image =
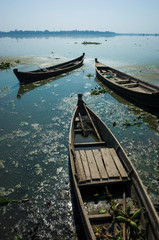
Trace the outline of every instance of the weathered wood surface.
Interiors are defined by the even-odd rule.
[[[85,169],[83,169],[85,174],[86,180],[91,180],[90,170],[89,167],[86,154],[84,150],[80,150],[81,159],[83,163],[83,168]]]
[[[91,178],[94,179],[100,179],[100,175],[97,167],[96,162],[94,158],[93,153],[91,150],[87,150],[86,153],[89,166],[91,174]]]
[[[98,149],[94,149],[96,150],[93,150],[94,158],[95,156],[97,166],[99,170],[100,175],[102,179],[108,179],[108,175],[104,166],[104,165],[101,153]]]
[[[116,153],[114,149],[113,148],[108,150],[110,151],[110,152],[117,167],[120,171],[120,173],[123,178],[128,176],[121,162]]]
[[[105,148],[100,147],[92,149],[86,150],[88,149],[80,150],[75,149],[75,162],[77,174],[77,176],[79,183],[86,182],[97,181],[99,182],[112,180],[114,181],[118,181],[123,179],[128,178],[127,172],[125,170],[121,162],[114,149],[110,148]]]
[[[85,181],[86,179],[86,178],[85,174],[83,170],[83,166],[81,160],[80,154],[77,150],[75,154],[76,155],[75,159],[75,163],[77,174],[78,172],[78,177],[79,181]]]
[[[108,148],[105,148],[101,149],[102,156],[107,170],[109,178],[119,178],[120,176],[120,175],[117,169],[112,157],[110,152]]]

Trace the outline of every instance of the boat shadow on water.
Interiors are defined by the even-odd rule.
[[[70,73],[66,73],[59,75],[61,76],[52,77],[48,79],[43,80],[34,82],[24,85],[20,85],[18,90],[17,97],[18,98],[20,99],[22,96],[24,94],[35,89],[44,85],[46,85],[54,81],[64,77],[71,74],[72,72],[73,74],[73,71]],[[73,70],[75,71],[76,71],[78,70]]]
[[[129,99],[128,101],[127,99],[122,97],[108,87],[106,86],[96,78],[95,79],[96,83],[102,87],[102,88],[106,89],[106,92],[110,94],[116,101],[120,103],[120,104],[125,106],[127,110],[140,117],[144,123],[146,123],[149,127],[150,128],[158,132],[159,132],[159,110],[157,109],[149,108],[139,104],[139,103],[133,101]]]

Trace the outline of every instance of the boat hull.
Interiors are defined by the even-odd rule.
[[[151,108],[159,109],[159,87],[145,82],[135,78],[131,76],[120,72],[112,68],[108,68],[110,69],[116,73],[122,74],[124,78],[131,78],[134,83],[138,83],[137,84],[145,89],[145,91],[135,91],[135,88],[127,88],[122,85],[116,83],[110,79],[108,79],[101,74],[100,68],[98,68],[98,63],[96,63],[96,75],[98,79],[111,89],[113,90],[123,97],[132,102],[137,103],[142,106],[145,106]],[[103,68],[104,70],[104,66],[103,64]],[[107,69],[106,65],[105,68],[106,69]]]
[[[44,69],[42,69],[34,71],[26,72],[21,72],[17,70],[19,69],[13,69],[14,73],[18,79],[21,85],[22,84],[27,84],[33,82],[34,82],[46,79],[53,77],[55,77],[62,74],[67,73],[80,67],[83,65],[84,57],[85,54],[82,55],[82,56],[78,58],[65,63],[60,64]]]

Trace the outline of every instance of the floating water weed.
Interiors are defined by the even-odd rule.
[[[30,124],[27,122],[22,122],[18,125],[22,126],[26,126]]]
[[[135,126],[135,125],[139,127],[141,126],[141,122],[140,122],[135,119],[134,118],[132,122],[126,119],[125,121],[126,122],[121,125],[125,126],[125,129],[131,126]]]
[[[11,189],[11,188],[7,190],[3,187],[0,187],[0,196],[7,196],[13,192],[14,192],[14,189]]]
[[[4,198],[2,199],[0,199],[0,205],[2,206],[7,205],[12,202],[16,203],[20,203],[27,202],[30,200],[28,198],[24,199],[16,200],[11,200]]]
[[[91,93],[90,91],[91,95],[97,95],[105,93],[107,91],[105,89],[98,86],[96,86],[95,89],[91,89]]]
[[[5,168],[4,164],[2,163],[5,161],[0,160],[0,169]]]
[[[95,76],[91,74],[88,74],[87,77],[90,78]]]
[[[89,42],[86,41],[82,42],[82,44],[86,45],[90,44],[89,45],[93,44],[94,45],[100,45],[102,43],[96,42]]]
[[[0,70],[10,69],[11,65],[12,64],[8,62],[4,63],[6,62],[1,62],[0,65]]]
[[[41,167],[38,163],[37,165],[36,163],[35,168],[36,175],[42,175],[43,172]]]
[[[0,138],[0,142],[5,140],[7,138],[3,136],[1,137]]]
[[[113,122],[113,127],[115,127],[117,123],[115,122]]]
[[[20,60],[16,60],[15,63],[20,63]]]

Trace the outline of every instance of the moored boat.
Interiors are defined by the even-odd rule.
[[[81,218],[85,231],[87,239],[91,240],[114,239],[121,239],[125,240],[138,239],[156,240],[159,239],[159,217],[143,185],[137,172],[118,141],[109,129],[89,107],[82,99],[82,95],[78,94],[78,101],[71,121],[69,139],[70,162],[75,193]]]
[[[65,73],[69,72],[82,66],[84,59],[85,53],[83,53],[83,55],[77,58],[67,62],[56,65],[46,68],[39,69],[34,71],[23,72],[19,71],[18,70],[17,68],[13,69],[14,73],[18,79],[21,85],[22,84],[27,84],[32,82],[41,80],[50,78]]]
[[[112,68],[101,63],[96,58],[95,61],[96,74],[97,78],[110,88],[115,91],[122,96],[132,101],[144,106],[159,109],[159,86],[158,86],[151,84],[139,79]]]

